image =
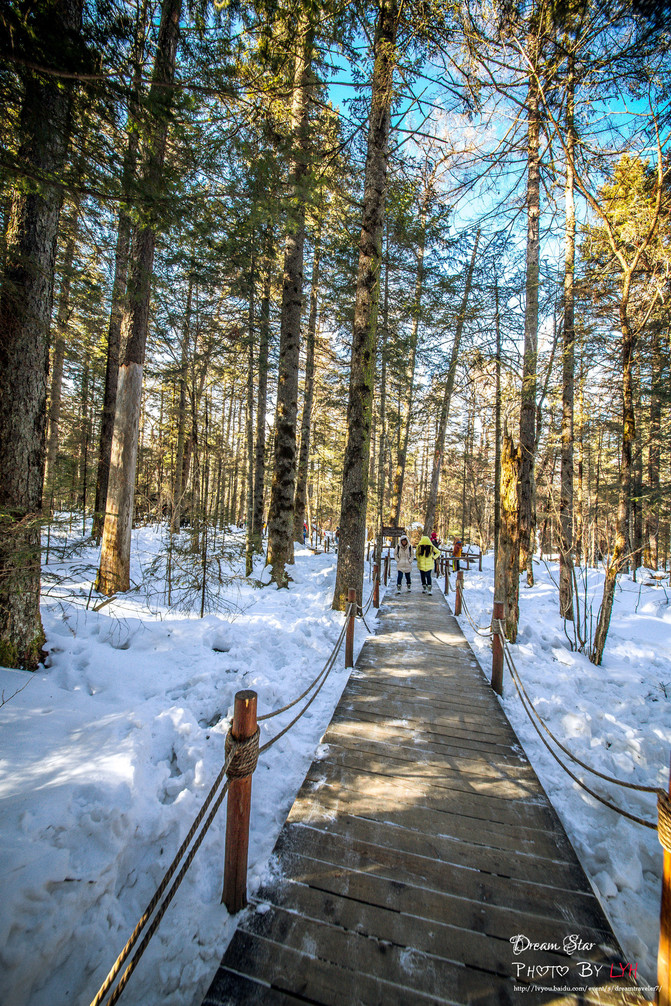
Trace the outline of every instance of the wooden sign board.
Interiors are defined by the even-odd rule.
[[[382,537],[399,537],[405,535],[406,533],[405,529],[397,527],[391,526],[383,526],[381,529]]]

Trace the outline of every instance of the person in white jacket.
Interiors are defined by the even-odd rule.
[[[401,592],[402,579],[404,574],[406,579],[406,588],[409,593],[411,589],[412,548],[407,535],[402,535],[399,540],[395,550],[396,561],[397,565],[397,593]]]

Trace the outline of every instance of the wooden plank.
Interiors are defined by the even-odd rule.
[[[420,779],[408,785],[396,776],[394,787],[388,781],[393,778],[358,768],[330,764],[326,761],[319,761],[310,766],[305,781],[316,790],[326,785],[339,787],[344,795],[349,794],[352,808],[368,804],[379,809],[392,809],[401,799],[410,812],[415,803],[431,809],[468,816],[478,820],[505,823],[520,828],[529,827],[554,833],[557,823],[557,819],[549,804],[544,804],[537,798],[511,800],[488,793],[476,792],[467,780],[456,776],[447,778],[444,786],[439,787]]]
[[[425,745],[407,742],[397,739],[393,741],[366,736],[366,732],[359,732],[358,736],[347,730],[343,724],[338,724],[335,730],[328,729],[328,742],[324,736],[320,751],[325,752],[324,758],[332,751],[355,750],[375,756],[389,759],[392,764],[396,762],[414,764],[420,767],[426,764],[445,764],[447,772],[458,770],[463,771],[466,775],[481,774],[492,777],[507,778],[514,780],[536,778],[530,764],[522,760],[511,761],[506,758],[495,759],[488,757],[476,749],[459,749],[458,753],[452,754],[444,744],[435,750],[431,750]]]
[[[329,925],[401,946],[407,941],[408,932],[412,933],[413,946],[417,951],[506,977],[517,977],[509,939],[447,923],[442,918],[424,917],[422,900],[407,898],[408,912],[400,911],[378,903],[375,895],[388,893],[375,890],[375,878],[363,877],[358,894],[370,890],[370,901],[329,893],[325,898],[324,891],[291,881],[282,881],[259,890],[256,900],[264,912],[269,904],[314,921],[326,921]],[[608,945],[608,936],[600,931],[582,929],[584,943],[596,944],[581,954],[581,960],[602,964],[620,960],[617,947]],[[566,952],[543,952],[543,963],[563,966],[572,959]],[[556,925],[548,924],[541,932],[546,943],[555,943],[558,935]]]
[[[529,764],[523,753],[522,749],[515,746],[505,745],[473,740],[470,735],[456,737],[435,733],[427,729],[419,731],[416,724],[403,723],[395,723],[370,716],[343,716],[337,711],[323,738],[323,743],[328,744],[331,737],[339,738],[344,737],[369,739],[437,754],[451,754],[460,758],[487,758],[498,764],[508,763],[525,767]]]
[[[399,881],[423,890],[438,892],[449,891],[453,896],[473,903],[510,908],[521,914],[528,927],[534,916],[555,920],[563,927],[568,924],[573,932],[578,932],[581,925],[601,929],[603,916],[590,887],[569,891],[556,887],[488,874],[475,869],[446,864],[411,853],[375,846],[360,840],[345,840],[335,835],[311,833],[306,829],[298,829],[288,825],[280,834],[276,848],[281,868],[301,883],[312,883],[311,878],[333,869],[342,869],[349,872],[373,874],[390,882]],[[456,924],[459,919],[446,919]]]
[[[575,854],[563,832],[550,832],[526,828],[522,834],[518,829],[503,824],[478,820],[475,828],[473,819],[457,813],[450,814],[416,805],[408,816],[413,828],[426,834],[456,840],[472,845],[476,856],[478,848],[508,850],[561,862],[575,861]],[[324,787],[314,794],[306,790],[301,791],[289,815],[289,820],[302,820],[308,823],[316,823],[352,813],[351,800],[345,805],[341,799],[341,790],[336,787]],[[387,821],[390,815],[385,810],[377,810],[362,803],[354,816],[367,820]],[[402,818],[398,814],[395,821],[397,826],[402,826]]]
[[[514,750],[515,742],[510,738],[503,736],[496,737],[492,732],[486,734],[480,733],[476,734],[467,726],[460,726],[456,724],[449,726],[435,722],[429,722],[422,725],[422,731],[431,741],[456,742],[464,747],[489,752],[493,755],[501,754]],[[360,722],[380,727],[389,732],[398,731],[408,737],[418,732],[418,724],[402,716],[393,717],[379,713],[370,708],[362,708],[344,704],[339,706],[334,716],[334,722]]]
[[[304,1001],[288,994],[274,989],[269,985],[221,966],[215,975],[201,1006],[232,1006],[243,1003],[247,1006],[290,1006]]]
[[[371,1006],[437,1006],[441,1004],[456,1005],[455,999],[433,996],[417,991],[407,981],[403,984],[390,982],[383,976],[370,977],[356,972],[353,968],[324,961],[308,951],[303,952],[274,941],[253,935],[239,928],[236,932],[226,954],[227,966],[243,971],[251,965],[255,972],[275,988],[292,992],[301,998],[303,1002],[325,1004],[329,1006],[351,1006],[355,1003]],[[237,1006],[244,1006],[243,1000]]]
[[[472,936],[479,946],[479,939],[493,941],[497,946],[510,945],[510,935],[520,932],[520,913],[505,906],[479,904],[459,898],[448,891],[434,891],[397,880],[391,882],[374,874],[330,869],[316,870],[312,864],[312,882],[277,876],[271,885],[260,887],[256,897],[265,903],[274,903],[276,898],[281,899],[287,886],[315,891],[323,906],[322,919],[332,918],[334,899],[352,903],[354,913],[358,906],[371,906],[400,917],[407,916],[409,928],[405,935],[414,934],[415,919],[425,920],[432,926],[441,925],[465,934],[465,940]],[[618,946],[605,920],[602,916],[598,926],[583,926],[580,932],[585,943],[595,943],[595,948],[589,953],[618,956]],[[538,943],[553,943],[559,938],[556,919],[533,917],[533,940]],[[570,934],[570,920],[566,920],[566,930],[561,933]],[[306,863],[302,868],[306,873],[309,868]]]
[[[290,815],[289,822],[292,826],[309,828],[319,833],[333,834],[345,839],[358,840],[378,846],[433,859],[442,865],[458,865],[503,877],[522,879],[533,883],[548,884],[565,889],[586,889],[584,873],[575,859],[567,862],[521,853],[516,849],[491,849],[446,837],[418,831],[415,827],[406,827],[387,821],[379,821],[343,814],[317,823],[314,819],[306,820],[301,815],[303,805],[299,803]]]
[[[383,776],[417,788],[417,792],[421,794],[428,788],[438,791],[444,789],[459,789],[504,800],[539,802],[541,792],[534,776],[518,779],[497,775],[486,770],[463,772],[457,766],[446,763],[441,765],[435,760],[420,763],[388,758],[351,747],[331,748],[320,757],[319,765],[345,768]]]

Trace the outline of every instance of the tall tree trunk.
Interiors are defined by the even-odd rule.
[[[294,540],[302,543],[307,498],[308,480],[308,465],[310,449],[310,435],[314,394],[315,354],[318,308],[321,227],[319,227],[315,240],[311,286],[310,309],[306,339],[305,389],[301,425],[301,434],[294,511]]]
[[[494,575],[495,583],[497,577],[501,520],[501,413],[502,409],[501,392],[501,340],[498,279],[495,275],[495,322],[496,344],[495,427],[495,474],[494,497]]]
[[[347,422],[348,433],[343,466],[343,487],[340,518],[340,538],[333,608],[345,611],[348,588],[355,588],[360,602],[363,589],[368,479],[377,320],[379,306],[384,214],[387,188],[388,150],[393,94],[393,77],[397,57],[396,38],[398,23],[398,0],[381,0],[374,40],[374,60],[363,205],[363,218],[359,244],[359,257],[353,331]]]
[[[381,529],[384,523],[387,481],[386,476],[387,467],[386,463],[387,451],[387,423],[386,419],[387,405],[387,378],[386,374],[389,313],[389,270],[388,247],[388,227],[385,242],[386,252],[384,262],[385,277],[382,310],[382,340],[379,353],[380,363],[379,398],[380,420],[379,450],[378,457],[378,514],[378,537],[376,545],[376,561],[381,567],[381,550],[382,544]]]
[[[659,561],[660,487],[660,473],[661,451],[660,445],[662,406],[662,359],[659,327],[655,324],[652,334],[651,359],[651,390],[649,412],[648,485],[649,493],[646,514],[646,564],[654,570],[658,569]]]
[[[44,483],[44,489],[47,494],[53,490],[55,464],[59,439],[63,372],[65,355],[67,330],[70,314],[70,299],[74,258],[78,239],[80,219],[80,201],[77,197],[73,204],[67,239],[63,257],[53,350],[49,402],[47,442]]]
[[[406,463],[413,409],[417,347],[424,274],[424,260],[426,237],[426,221],[428,210],[429,191],[428,186],[422,202],[420,217],[420,237],[417,253],[417,269],[412,309],[412,319],[407,372],[408,378],[408,390],[401,418],[400,443],[393,483],[392,496],[392,508],[395,526],[399,526]]]
[[[105,382],[98,448],[98,464],[93,525],[93,535],[99,542],[103,532],[113,437],[121,344],[121,331],[127,280],[131,233],[131,210],[126,201],[121,203],[118,215],[114,273],[108,330]],[[140,95],[147,16],[147,0],[143,0],[136,25],[133,59],[135,65],[133,89],[129,104],[126,149],[124,157],[121,182],[121,189],[124,200],[128,199],[137,168],[139,128],[138,123]]]
[[[575,530],[574,543],[574,553],[580,564],[588,565],[588,544],[584,535],[585,493],[584,472],[584,358],[581,350],[578,380],[578,407],[577,424],[574,416],[574,433],[575,447],[574,470],[574,495],[573,506]],[[577,491],[577,506],[576,503],[576,489]]]
[[[40,661],[44,636],[40,615],[40,528],[44,467],[44,441],[49,350],[49,326],[53,296],[55,253],[62,191],[57,183],[66,155],[70,127],[71,87],[65,79],[24,68],[23,75],[24,90],[18,125],[18,160],[32,176],[46,179],[39,185],[18,184],[12,192],[0,303],[0,516],[0,665],[34,670]],[[75,41],[81,29],[82,0],[56,0],[42,19],[48,18],[47,41],[56,35]],[[32,23],[38,43],[42,43],[39,14]]]
[[[540,211],[540,108],[538,83],[534,72],[530,72],[527,100],[527,227],[525,324],[520,431],[521,460],[519,477],[520,567],[527,570],[527,582],[530,587],[534,582],[532,565],[534,522],[536,430],[537,342],[539,305],[540,249],[539,223]],[[539,43],[535,28],[531,35],[530,56],[534,71],[537,64]]]
[[[269,222],[266,227],[264,262],[264,279],[259,324],[258,377],[256,412],[256,429],[254,463],[254,487],[252,523],[252,540],[254,551],[261,554],[263,550],[262,539],[264,504],[267,390],[269,358],[271,290],[273,261],[273,225]]]
[[[246,498],[246,576],[250,576],[253,571],[253,531],[252,527],[253,511],[254,467],[253,463],[254,441],[254,354],[255,304],[255,261],[253,253],[251,258],[249,299],[248,304],[248,358],[246,392],[246,418],[245,433],[247,465],[246,470],[247,479]]]
[[[444,388],[434,452],[431,479],[427,501],[424,528],[424,535],[430,535],[434,527],[444,448],[451,399],[459,356],[460,344],[472,282],[480,235],[480,229],[478,228],[470,261],[466,274],[464,292],[456,325],[449,366]]]
[[[594,664],[601,665],[609,627],[618,573],[627,559],[629,501],[631,494],[633,468],[632,461],[632,449],[636,434],[635,425],[633,384],[633,361],[636,337],[629,322],[627,313],[632,274],[628,272],[623,279],[623,292],[620,307],[620,323],[622,342],[622,391],[623,413],[618,508],[614,543],[606,571],[602,596],[592,648],[589,657]]]
[[[574,76],[573,55],[569,54],[567,89],[566,129],[567,152],[565,198],[565,255],[562,372],[561,486],[560,491],[560,554],[559,607],[560,617],[573,620],[573,587],[572,580],[573,558],[573,475],[574,371],[574,346],[575,338],[574,315],[575,223],[574,184],[574,158],[575,140],[574,117]]]
[[[643,451],[640,436],[634,438],[632,446],[632,481],[630,493],[631,505],[631,543],[632,565],[635,576],[643,561],[644,535],[643,510]],[[635,396],[634,411],[635,415],[641,413],[641,397],[640,364],[636,368]]]
[[[122,326],[123,359],[119,369],[117,397],[106,512],[97,589],[107,596],[130,587],[130,551],[138,441],[140,407],[155,245],[158,221],[150,210],[138,223],[134,234]],[[156,57],[148,104],[153,113],[148,120],[143,175],[144,191],[155,198],[161,190],[168,131],[168,118],[178,41],[181,0],[163,0]]]
[[[306,207],[309,166],[309,110],[313,79],[312,69],[314,26],[310,13],[304,7],[298,21],[297,36],[302,41],[295,60],[291,121],[293,145],[290,184],[291,195],[285,242],[276,417],[273,474],[268,524],[268,564],[271,568],[271,576],[278,587],[287,587],[289,578],[284,566],[293,561],[293,516],[296,470],[296,437],[300,351],[300,326],[303,298],[303,267]]]
[[[501,466],[501,525],[498,552],[496,559],[495,599],[504,601],[505,636],[513,644],[516,639],[519,614],[519,541],[518,486],[520,459],[520,448],[515,449],[513,442],[506,429],[503,436]]]
[[[184,322],[180,351],[180,365],[178,379],[177,429],[175,466],[173,474],[172,506],[171,515],[171,534],[179,531],[183,510],[183,503],[186,490],[188,469],[185,468],[186,420],[187,387],[188,358],[190,343],[191,320],[193,289],[193,274],[190,270],[189,274]]]

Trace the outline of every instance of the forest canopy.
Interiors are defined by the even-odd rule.
[[[0,5],[0,270],[0,664],[35,669],[45,641],[38,607],[45,528],[65,512],[102,546],[95,589],[104,597],[130,589],[131,527],[145,521],[165,527],[167,555],[179,544],[204,571],[216,563],[228,526],[246,527],[246,575],[290,588],[293,546],[307,528],[340,534],[334,607],[344,609],[349,586],[362,590],[366,542],[381,546],[381,526],[416,526],[496,552],[496,592],[505,603],[506,632],[516,639],[520,573],[532,587],[534,558],[551,554],[560,559],[560,613],[573,627],[574,644],[601,663],[618,574],[626,570],[667,568],[669,559],[669,25],[663,5],[611,2],[378,3],[108,0],[4,0]],[[575,590],[575,568],[599,564],[607,571],[599,616],[588,632]]]

